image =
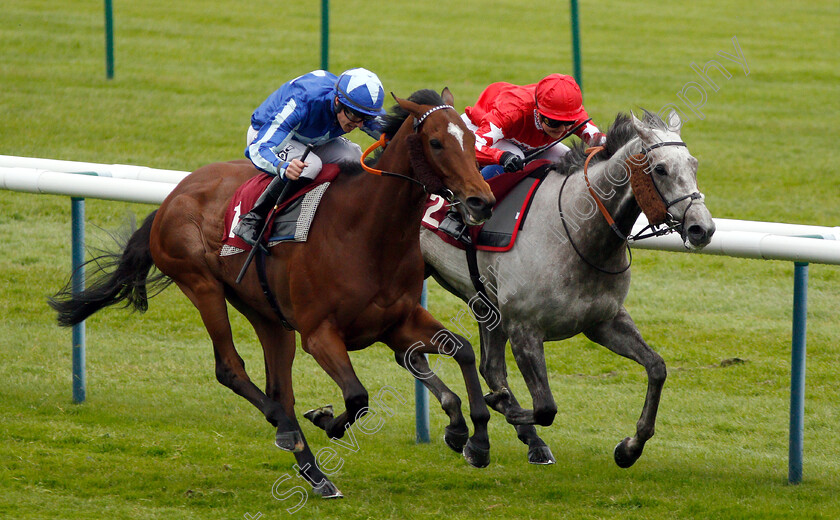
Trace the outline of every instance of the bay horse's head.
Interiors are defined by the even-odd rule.
[[[468,225],[477,225],[490,218],[495,199],[489,187],[478,170],[475,152],[475,136],[466,126],[453,106],[453,97],[448,88],[444,88],[440,96],[432,90],[423,90],[416,92],[408,99],[395,98],[399,107],[408,114],[398,133],[406,133],[412,168],[415,174],[428,186],[435,186],[442,192],[452,198]]]
[[[641,155],[637,156],[643,163],[647,182],[661,199],[664,218],[677,226],[686,248],[697,249],[706,246],[710,241],[715,231],[715,224],[709,211],[705,206],[703,194],[698,190],[696,177],[698,162],[690,153],[680,134],[682,123],[677,113],[672,110],[667,124],[652,113],[645,111],[644,119],[640,120],[631,114],[633,126],[641,141]],[[631,177],[631,185],[635,181]],[[637,189],[634,184],[634,194]]]

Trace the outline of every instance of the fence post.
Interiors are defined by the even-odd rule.
[[[114,46],[113,23],[113,13],[112,0],[105,0],[104,4],[105,24],[106,54],[106,78],[111,80],[114,76]]]
[[[84,198],[71,197],[72,213],[72,267],[73,271],[72,278],[72,293],[75,295],[83,291],[85,287],[84,257],[85,227],[85,202]],[[73,399],[75,403],[83,403],[86,397],[85,350],[85,322],[83,321],[73,326],[72,333],[72,385]]]
[[[573,72],[575,79],[583,92],[580,37],[579,20],[579,12],[577,0],[570,0],[570,10],[571,24],[572,40],[573,62]]]
[[[790,420],[789,456],[789,483],[797,484],[801,483],[803,464],[805,372],[808,268],[808,263],[795,261],[792,340],[791,389]]]
[[[416,440],[417,443],[430,443],[429,422],[429,394],[427,389],[420,379],[415,379],[415,408]],[[421,296],[421,304],[423,308],[427,308],[427,285],[424,280]]]
[[[329,44],[329,0],[322,0],[321,15],[321,70],[328,70]]]

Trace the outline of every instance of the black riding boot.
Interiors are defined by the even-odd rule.
[[[456,210],[450,209],[440,224],[438,229],[451,236],[461,242],[468,245],[472,243],[467,227],[463,221],[461,214]]]
[[[253,247],[260,239],[259,234],[263,229],[265,219],[273,207],[281,204],[295,193],[303,184],[307,184],[312,181],[306,178],[302,178],[296,181],[285,181],[279,177],[275,177],[260,196],[251,211],[241,218],[232,232]]]

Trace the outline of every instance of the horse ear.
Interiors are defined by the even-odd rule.
[[[421,112],[420,105],[409,100],[397,97],[393,92],[391,94],[394,98],[400,107],[414,115],[416,118]]]
[[[631,110],[631,116],[633,125],[637,133],[642,139],[644,141],[648,142],[652,141],[654,136],[649,127],[636,117],[634,113]]]
[[[670,130],[680,135],[681,125],[682,127],[682,122],[678,114],[675,110],[671,110],[668,119],[668,126]]]
[[[448,88],[449,87],[444,87],[444,88],[441,93],[441,96],[445,104],[450,105],[454,105],[454,97]]]

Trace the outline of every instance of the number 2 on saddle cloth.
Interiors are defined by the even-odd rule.
[[[525,169],[517,172],[505,173],[495,176],[487,181],[497,201],[492,218],[480,226],[469,227],[469,231],[476,250],[500,252],[508,251],[513,247],[518,230],[522,227],[534,194],[552,165],[549,160],[537,160],[527,164]],[[465,249],[464,244],[438,229],[447,212],[449,206],[441,196],[431,195],[426,202],[422,224],[426,228],[432,230],[446,242],[461,249]]]

